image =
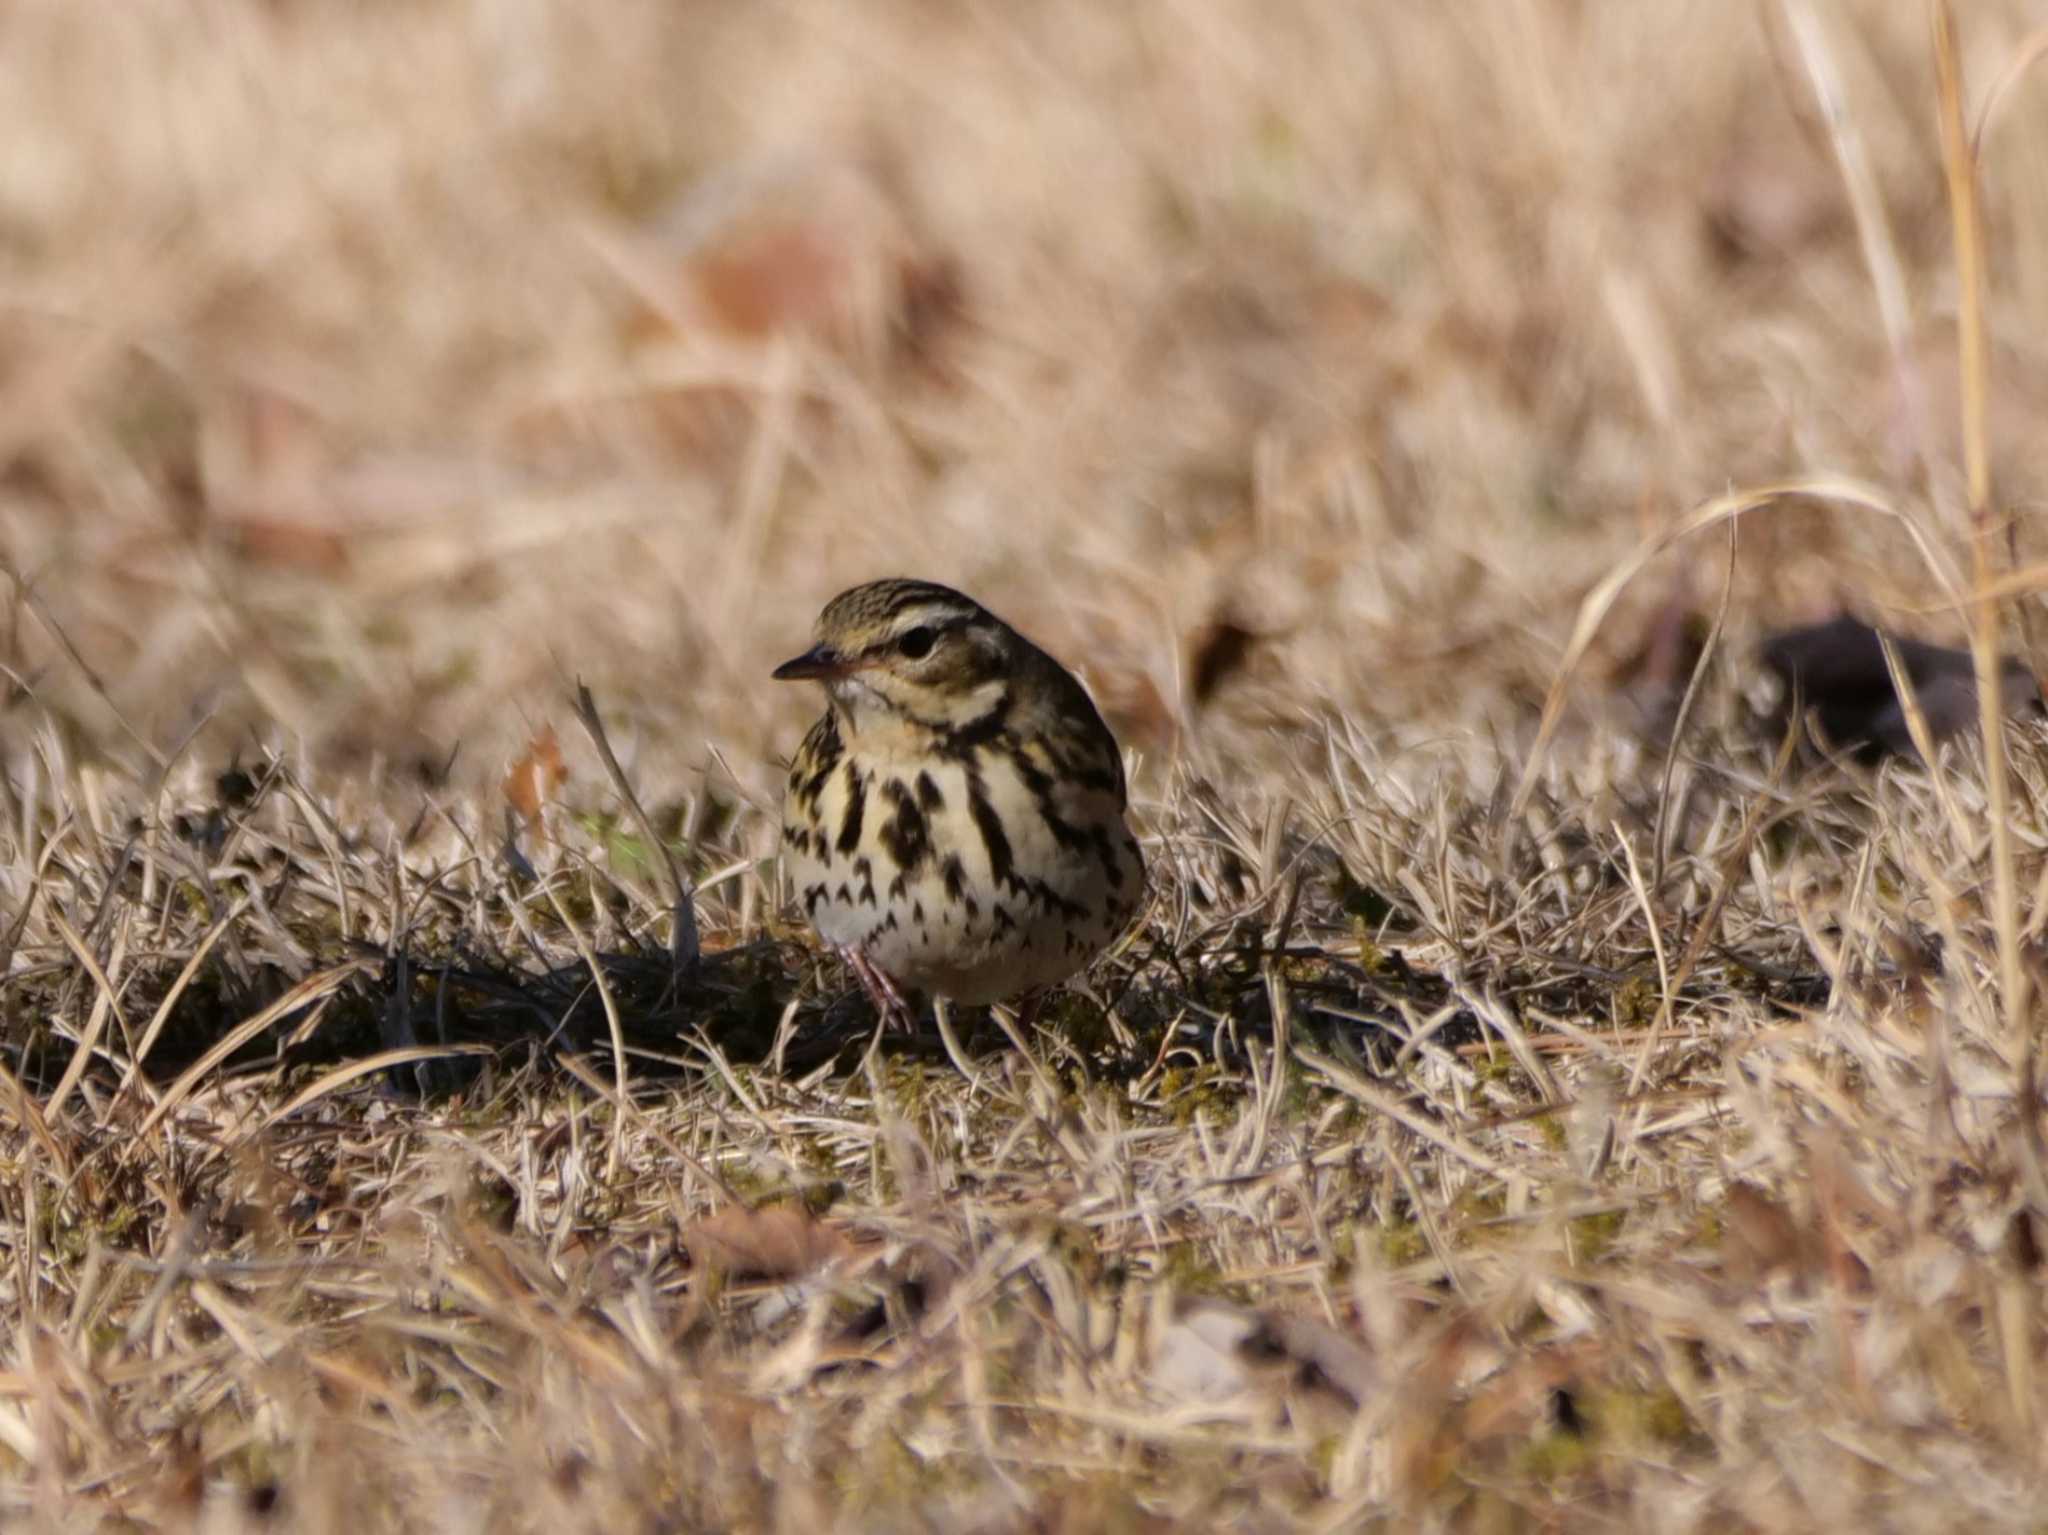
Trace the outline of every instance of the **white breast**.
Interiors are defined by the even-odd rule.
[[[896,981],[972,1005],[1063,980],[1087,964],[1128,922],[1142,893],[1142,862],[1121,815],[1120,796],[1050,780],[1036,759],[983,751],[974,761],[845,755],[820,795],[815,822],[827,835],[786,833],[784,863],[800,906],[828,943],[856,946]]]

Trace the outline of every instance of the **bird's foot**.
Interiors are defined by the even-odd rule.
[[[849,965],[880,1017],[884,1028],[893,1022],[906,1033],[915,1031],[915,1015],[900,990],[886,974],[880,970],[858,945],[839,945],[839,952]]]

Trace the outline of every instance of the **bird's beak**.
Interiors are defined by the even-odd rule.
[[[772,674],[773,680],[820,680],[829,681],[846,675],[852,668],[847,658],[831,647],[821,643],[802,654],[778,666]]]

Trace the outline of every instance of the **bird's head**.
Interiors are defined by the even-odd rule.
[[[856,731],[882,717],[942,734],[963,729],[1004,709],[1012,677],[1029,669],[1039,652],[1006,624],[960,592],[932,582],[888,578],[852,588],[827,603],[816,622],[813,647],[775,669],[777,680],[819,680],[837,708]]]

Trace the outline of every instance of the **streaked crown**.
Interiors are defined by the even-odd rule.
[[[894,577],[847,590],[826,605],[815,624],[813,648],[776,669],[776,679],[811,679],[823,682],[837,704],[856,721],[869,709],[880,709],[938,730],[959,728],[1003,705],[1007,681],[1022,672],[1027,679],[1052,662],[1010,627],[964,594],[936,583]]]

